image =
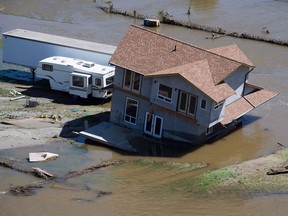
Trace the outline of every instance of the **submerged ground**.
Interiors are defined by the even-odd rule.
[[[8,70],[5,76],[5,70],[0,78],[0,93],[1,109],[0,118],[1,122],[0,127],[0,132],[1,138],[0,149],[2,149],[1,158],[5,158],[5,153],[4,149],[27,147],[31,151],[38,146],[49,145],[56,143],[74,144],[77,137],[72,131],[80,131],[87,127],[109,119],[110,102],[101,104],[101,101],[95,101],[88,103],[85,101],[77,100],[65,93],[50,90],[48,84],[42,81],[37,81],[33,86],[29,80],[30,74],[21,70],[22,80],[12,79],[13,73],[16,78],[19,71],[15,70]],[[288,175],[283,174],[275,175],[266,175],[273,170],[285,171],[288,164],[288,151],[279,142],[279,151],[274,154],[269,155],[256,159],[214,170],[183,178],[169,183],[165,187],[178,191],[184,191],[199,194],[213,194],[235,192],[244,193],[267,192],[284,192],[288,191]],[[183,162],[182,166],[173,167],[173,169],[182,169],[186,166]],[[204,168],[210,165],[206,164],[197,168]],[[25,73],[28,80],[23,79]],[[141,165],[147,166],[147,162]]]
[[[249,78],[250,82],[279,93],[278,96],[244,117],[244,127],[217,142],[183,154],[179,157],[145,157],[129,156],[122,152],[93,144],[88,144],[60,137],[72,137],[71,131],[85,129],[85,119],[91,125],[106,118],[109,105],[92,106],[76,102],[66,95],[48,91],[34,91],[31,84],[12,82],[10,78],[1,80],[0,88],[4,91],[1,97],[0,126],[1,146],[10,148],[0,151],[0,155],[18,160],[22,163],[27,163],[27,156],[30,151],[49,150],[60,154],[59,159],[46,163],[29,164],[32,166],[42,166],[50,171],[66,173],[71,169],[77,170],[113,159],[120,159],[126,161],[135,160],[135,163],[111,166],[70,180],[66,189],[49,187],[39,190],[34,196],[24,197],[16,197],[1,193],[8,190],[11,185],[26,185],[32,182],[38,182],[39,178],[0,166],[1,183],[0,188],[0,203],[1,215],[30,215],[34,214],[59,215],[82,215],[84,208],[87,215],[236,215],[287,215],[287,174],[268,176],[270,169],[285,171],[288,123],[283,116],[287,116],[287,78],[287,47],[276,46],[271,44],[228,37],[222,37],[216,40],[208,40],[212,33],[199,31],[163,24],[154,31],[208,49],[236,43],[256,66]],[[117,46],[130,24],[142,25],[142,21],[122,16],[104,13],[96,8],[95,1],[88,0],[50,1],[13,0],[0,2],[0,20],[2,33],[16,28],[20,28]],[[215,0],[211,1],[195,0],[181,2],[173,0],[146,1],[116,0],[112,4],[120,10],[155,16],[162,10],[169,12],[176,20],[191,22],[213,27],[221,27],[231,32],[248,33],[265,37],[287,40],[287,1],[269,0],[260,3],[253,0],[237,1]],[[36,97],[39,103],[37,107],[25,107],[26,99],[11,101],[10,89],[15,89],[30,97]],[[184,166],[199,162],[207,165],[200,169],[192,170]],[[113,193],[95,200],[96,190]],[[15,66],[2,64],[1,74],[7,69],[11,69]],[[174,162],[178,162],[172,166],[166,166],[164,162]],[[270,30],[270,35],[263,31],[264,25]],[[187,16],[186,11],[191,5],[191,15]],[[96,118],[98,112],[103,113],[103,118]],[[62,117],[55,122],[54,115]],[[44,114],[45,118],[38,118],[39,114]],[[23,73],[17,73],[17,77],[22,77]],[[93,189],[83,192],[83,188]]]

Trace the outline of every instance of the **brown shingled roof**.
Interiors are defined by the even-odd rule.
[[[230,58],[225,57],[213,52],[208,51],[192,45],[151,31],[143,28],[131,25],[111,58],[110,63],[142,74],[147,75],[160,71],[203,60],[207,60],[214,85],[216,85],[222,82],[224,78],[241,66],[243,63]]]
[[[222,47],[211,49],[208,50],[210,51],[217,54],[221,55],[239,62],[244,64],[250,67],[254,67],[253,64],[247,57],[239,48],[236,44],[232,44],[234,45],[230,45]]]
[[[256,91],[245,96],[244,96],[247,101],[248,101],[255,107],[259,106],[270,99],[276,96],[277,94],[277,93],[265,90],[266,89],[260,89]]]
[[[247,101],[243,98],[241,98],[236,101],[232,103],[225,107],[225,113],[224,118],[221,122],[221,124],[225,125],[232,122],[234,120],[235,120],[244,115],[250,111],[254,109],[254,107]]]
[[[168,69],[166,69],[161,71],[157,71],[148,75],[149,76],[172,75],[179,75],[183,77],[185,79],[203,92],[216,102],[218,103],[235,93],[233,89],[228,85],[225,83],[219,84],[215,86],[213,82],[209,66],[207,60],[202,60]]]
[[[265,90],[259,87],[255,86],[253,86],[257,89],[253,92],[248,94],[234,102],[225,107],[224,119],[221,122],[221,124],[225,125],[242,116],[250,111],[255,108],[266,102],[277,95],[277,93]]]

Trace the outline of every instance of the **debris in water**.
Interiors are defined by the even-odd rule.
[[[49,161],[57,159],[59,156],[58,154],[47,152],[31,152],[33,153],[29,153],[29,162],[36,162]]]

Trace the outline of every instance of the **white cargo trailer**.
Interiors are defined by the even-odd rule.
[[[110,59],[116,48],[115,46],[91,42],[82,40],[59,36],[37,32],[26,30],[20,29],[16,29],[2,34],[3,50],[3,62],[13,64],[30,68],[32,72],[36,69],[38,62],[46,58],[53,56],[62,56],[80,59],[83,59],[87,61],[91,61],[101,65],[108,65]]]

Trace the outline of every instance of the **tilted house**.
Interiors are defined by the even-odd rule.
[[[236,45],[227,46],[210,50],[206,50],[178,40],[132,25],[129,29],[112,56],[110,63],[116,66],[110,120],[114,124],[134,129],[157,138],[169,139],[196,144],[201,143],[232,128],[241,121],[242,116],[276,95],[259,87],[247,84],[248,75],[254,67],[250,61]]]

